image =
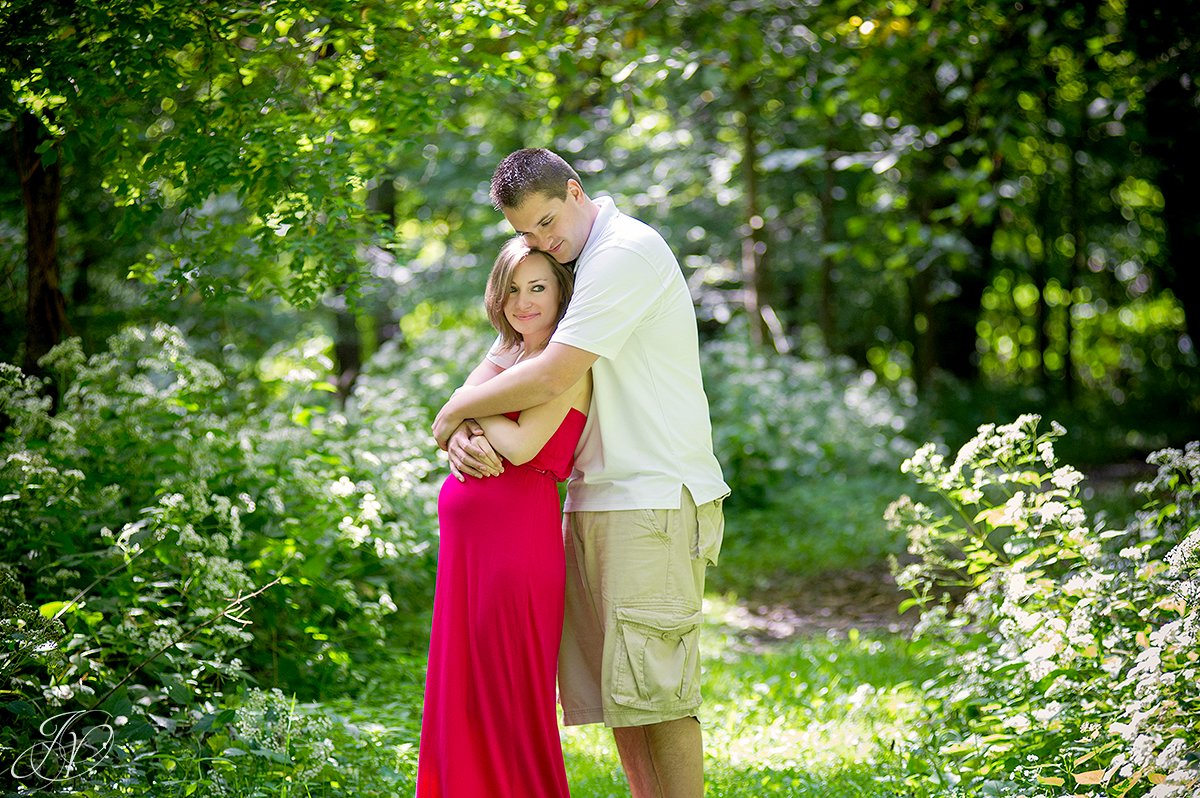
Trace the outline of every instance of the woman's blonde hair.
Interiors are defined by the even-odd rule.
[[[504,347],[511,348],[521,343],[522,337],[511,325],[504,313],[504,307],[516,268],[531,254],[536,253],[547,260],[557,281],[560,294],[558,311],[555,324],[562,319],[572,295],[574,282],[571,270],[548,255],[529,247],[521,235],[511,239],[501,248],[489,276],[485,293],[485,306],[490,322],[500,335]]]

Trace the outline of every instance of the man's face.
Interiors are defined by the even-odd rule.
[[[519,207],[503,207],[503,214],[518,234],[522,235],[530,248],[542,251],[561,263],[569,263],[578,257],[590,233],[594,215],[587,213],[592,205],[575,180],[568,180],[566,199],[553,198],[541,193],[535,193],[528,196]]]

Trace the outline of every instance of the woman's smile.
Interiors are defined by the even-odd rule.
[[[528,341],[548,338],[557,321],[560,302],[560,290],[549,260],[545,254],[536,251],[530,253],[514,270],[503,310],[513,328]]]

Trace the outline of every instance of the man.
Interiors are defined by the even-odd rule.
[[[435,418],[434,437],[449,451],[453,469],[476,477],[497,473],[500,464],[468,419],[532,407],[555,397],[592,369],[594,397],[569,485],[564,517],[567,575],[566,615],[559,667],[559,692],[567,725],[603,722],[612,729],[634,798],[698,798],[703,792],[698,636],[706,565],[716,563],[723,530],[721,501],[729,491],[712,450],[708,405],[701,380],[694,308],[677,261],[662,237],[648,226],[619,212],[610,198],[589,199],[573,169],[558,156],[544,149],[524,149],[507,156],[492,177],[491,199],[526,243],[563,263],[576,262],[575,292],[565,316],[541,356],[513,365],[496,346]]]

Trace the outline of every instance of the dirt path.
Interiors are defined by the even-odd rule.
[[[866,631],[880,630],[898,633],[909,631],[917,619],[917,611],[911,610],[901,617],[897,611],[899,605],[909,594],[900,591],[886,565],[870,569],[829,573],[811,578],[792,577],[741,601],[724,619],[740,629],[750,638],[762,644],[785,640],[799,635],[824,634],[842,635],[851,629]]]

